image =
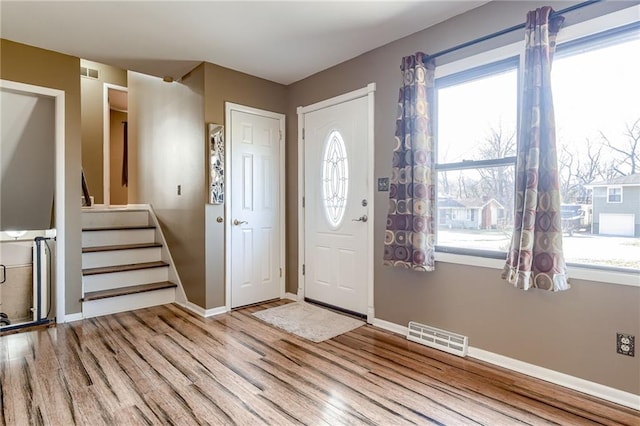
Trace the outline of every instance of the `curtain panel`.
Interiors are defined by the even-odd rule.
[[[514,229],[511,243],[502,277],[515,286],[522,289],[536,288],[554,291],[569,289],[564,258],[560,209],[561,199],[559,190],[554,111],[550,80],[551,66],[554,53],[556,36],[564,19],[560,16],[551,17],[552,9],[547,6],[528,13],[525,31],[525,67],[523,77],[522,107],[517,149]]]
[[[387,217],[383,263],[387,265],[421,271],[432,271],[434,267],[435,233],[435,166],[433,133],[434,77],[435,63],[423,53],[419,52],[403,58],[401,67],[403,84],[400,89],[389,193],[389,211]]]

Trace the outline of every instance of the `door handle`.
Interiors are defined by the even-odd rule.
[[[356,219],[352,219],[352,221],[354,221],[367,222],[368,220],[368,219],[367,215],[362,215],[362,216]]]
[[[237,226],[243,224],[248,224],[248,222],[246,221],[240,221],[237,219],[236,218],[233,222],[234,225]]]
[[[0,265],[0,268],[2,268],[2,281],[1,279],[0,284],[6,282],[6,266],[4,265]]]

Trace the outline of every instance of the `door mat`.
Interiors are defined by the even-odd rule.
[[[355,329],[365,324],[365,322],[310,304],[302,302],[296,302],[256,312],[252,315],[270,324],[309,340],[318,343]]]

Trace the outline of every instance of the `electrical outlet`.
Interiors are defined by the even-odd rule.
[[[633,357],[635,356],[635,336],[628,334],[621,333],[617,333],[616,345],[618,354],[627,355]]]

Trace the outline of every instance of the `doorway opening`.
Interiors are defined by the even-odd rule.
[[[65,246],[65,162],[64,91],[5,80],[0,80],[1,123],[0,154],[0,332],[51,322],[55,316],[58,322],[65,322],[64,286],[65,266],[64,250]]]
[[[128,179],[129,173],[128,156],[129,152],[128,139],[128,88],[104,82],[104,117],[103,126],[104,130],[103,143],[104,150],[103,155],[103,162],[104,202],[105,206],[123,206],[128,204]]]

